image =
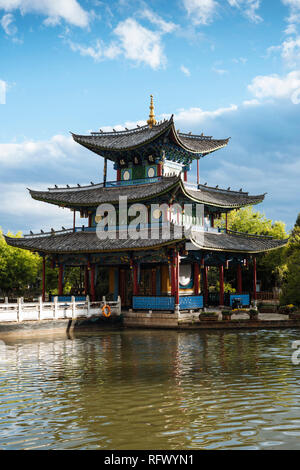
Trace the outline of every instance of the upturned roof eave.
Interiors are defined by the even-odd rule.
[[[211,150],[207,150],[199,151],[195,150],[190,147],[189,147],[181,140],[180,136],[175,127],[174,121],[173,121],[171,129],[173,134],[173,137],[178,146],[182,147],[185,150],[195,155],[207,155],[227,146],[230,139],[231,138],[224,139],[225,143],[219,145]]]
[[[101,156],[100,152],[104,152],[108,154],[111,153],[121,152],[125,152],[138,149],[139,148],[149,144],[161,136],[168,131],[171,126],[173,122],[173,114],[168,122],[167,120],[164,127],[154,135],[140,143],[136,145],[124,147],[116,148],[98,145],[96,146],[91,143],[80,142],[79,138],[90,138],[90,136],[84,136],[75,134],[70,132],[74,140],[81,145],[87,148],[95,153],[97,153]],[[138,131],[143,129],[137,128],[131,131]],[[103,137],[108,134],[103,133]],[[95,146],[96,150],[93,149]]]
[[[181,179],[180,184],[181,189],[185,196],[196,202],[212,207],[219,207],[223,209],[232,209],[232,210],[254,205],[257,205],[263,202],[265,198],[266,194],[255,196],[247,196],[252,201],[248,200],[250,201],[244,203],[228,204],[224,203],[224,204],[220,202],[216,203],[204,201],[201,197],[197,198],[192,195],[185,187],[183,182]],[[216,188],[213,192],[217,192]],[[222,192],[223,194],[223,189]]]

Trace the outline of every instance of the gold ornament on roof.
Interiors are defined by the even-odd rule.
[[[153,95],[150,95],[151,100],[150,105],[150,111],[149,118],[147,122],[147,123],[151,129],[155,124],[156,126],[157,122],[155,118],[154,109],[153,99]]]

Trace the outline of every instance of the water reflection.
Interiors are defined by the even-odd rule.
[[[299,391],[300,367],[291,363],[291,342],[300,338],[297,330],[247,332],[242,331],[199,332],[108,330],[98,333],[78,333],[68,338],[64,336],[13,342],[6,345],[6,362],[0,362],[0,449],[36,449],[40,448],[69,449],[226,449],[287,448],[300,449],[300,404]]]

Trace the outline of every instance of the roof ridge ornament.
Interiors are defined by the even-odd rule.
[[[150,109],[149,120],[148,118],[147,123],[152,130],[153,125],[156,125],[157,123],[156,118],[155,120],[154,108],[153,99],[153,95],[150,95]]]

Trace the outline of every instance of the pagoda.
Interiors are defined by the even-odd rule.
[[[105,295],[107,299],[116,300],[120,295],[123,309],[177,312],[209,306],[212,302],[208,286],[208,270],[212,267],[218,268],[219,286],[217,298],[219,306],[232,305],[237,298],[242,305],[247,306],[257,299],[256,258],[258,254],[280,248],[286,244],[286,240],[278,240],[268,237],[231,232],[227,226],[218,229],[216,221],[231,211],[260,203],[264,200],[265,194],[251,195],[247,192],[208,186],[199,182],[199,160],[227,146],[230,139],[218,140],[208,136],[176,131],[173,116],[157,123],[154,113],[153,97],[151,95],[150,114],[146,125],[129,130],[106,132],[93,132],[89,135],[72,134],[75,141],[104,159],[103,182],[86,186],[64,187],[60,188],[56,186],[45,191],[28,190],[33,199],[69,209],[73,212],[73,228],[46,233],[26,235],[22,238],[5,238],[9,245],[38,253],[43,259],[43,299],[45,299],[45,262],[50,259],[53,268],[59,268],[58,293],[61,298],[64,293],[64,270],[69,267],[81,267],[84,293],[94,301]],[[133,238],[128,236],[128,225],[133,219],[129,211],[124,218],[119,209],[120,200],[125,200],[128,205],[144,206],[149,217],[142,224],[139,220],[136,232],[142,234]],[[113,230],[116,237],[110,237],[111,226],[106,228],[107,238],[99,236],[98,227],[105,217],[100,207],[109,207],[115,208],[116,218]],[[236,271],[236,294],[224,295],[224,278],[228,265]],[[244,268],[251,269],[253,277],[252,289],[243,290],[243,272]],[[197,161],[197,185],[187,181],[193,160]],[[107,160],[113,162],[116,173],[116,181],[107,181]],[[88,220],[85,225],[76,225],[76,215]],[[155,236],[151,236],[153,225],[157,228]],[[163,227],[168,227],[169,231],[166,238]],[[188,228],[180,233],[176,229],[180,227]],[[176,209],[189,206],[189,211]]]

